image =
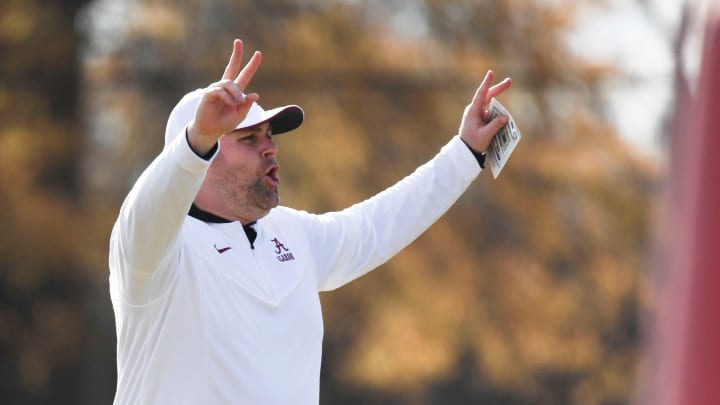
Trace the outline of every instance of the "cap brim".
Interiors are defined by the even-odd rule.
[[[288,105],[274,108],[266,111],[257,103],[253,103],[245,118],[235,129],[242,129],[254,126],[264,122],[270,123],[273,134],[281,134],[296,129],[302,124],[304,117],[304,113],[301,107],[294,105]],[[198,105],[203,93],[204,89],[197,89],[185,95],[172,110],[168,119],[165,134],[165,145],[170,144],[179,134],[184,133],[188,125],[193,119]]]
[[[278,107],[265,111],[258,117],[254,117],[255,119],[249,121],[245,120],[238,125],[237,129],[242,129],[254,126],[264,122],[269,122],[273,135],[275,135],[291,131],[299,127],[302,123],[304,119],[304,112],[301,107],[294,105],[288,105],[286,106]]]

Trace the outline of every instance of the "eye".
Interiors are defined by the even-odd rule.
[[[252,134],[248,134],[250,135],[242,136],[241,136],[237,138],[238,142],[248,143],[254,141],[254,135]]]

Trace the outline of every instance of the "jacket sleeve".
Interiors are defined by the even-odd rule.
[[[109,260],[111,290],[119,293],[124,301],[132,305],[144,305],[160,295],[166,290],[173,277],[174,264],[179,259],[180,251],[179,234],[188,211],[203,180],[210,162],[196,155],[189,145],[185,136],[177,136],[154,160],[140,176],[123,202],[110,239]]]
[[[335,289],[361,276],[385,262],[414,240],[451,207],[481,171],[476,159],[459,137],[455,136],[435,157],[393,186],[365,201],[338,212],[312,216],[310,242],[318,272],[318,287],[321,291]]]

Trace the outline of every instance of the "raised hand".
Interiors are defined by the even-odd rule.
[[[188,127],[188,135],[190,143],[199,154],[207,153],[221,136],[233,130],[246,116],[253,102],[257,101],[260,96],[256,93],[245,94],[244,92],[261,63],[262,54],[257,50],[243,68],[242,64],[243,42],[235,38],[232,53],[221,80],[212,84],[205,89],[196,111],[194,119]]]
[[[471,102],[465,109],[462,119],[459,132],[460,137],[474,150],[478,152],[486,152],[493,137],[508,121],[507,115],[500,115],[489,121],[489,114],[487,108],[493,97],[497,96],[511,86],[511,81],[508,77],[495,86],[489,86],[492,82],[494,75],[493,71],[488,71],[484,79],[475,94]]]

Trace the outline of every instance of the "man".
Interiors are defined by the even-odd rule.
[[[318,291],[333,290],[379,266],[416,238],[452,205],[481,171],[482,155],[494,134],[508,121],[504,115],[489,121],[486,108],[491,98],[511,86],[508,79],[490,88],[493,74],[489,71],[463,115],[459,133],[431,160],[402,181],[372,198],[340,212],[316,215],[279,206],[277,148],[272,135],[293,130],[303,122],[303,110],[293,105],[265,111],[257,103],[258,93],[243,93],[262,62],[259,51],[242,67],[242,41],[236,40],[222,80],[186,95],[169,115],[163,151],[142,174],[122,205],[110,242],[110,291],[116,318],[118,367],[117,404],[318,404],[323,325]]]

